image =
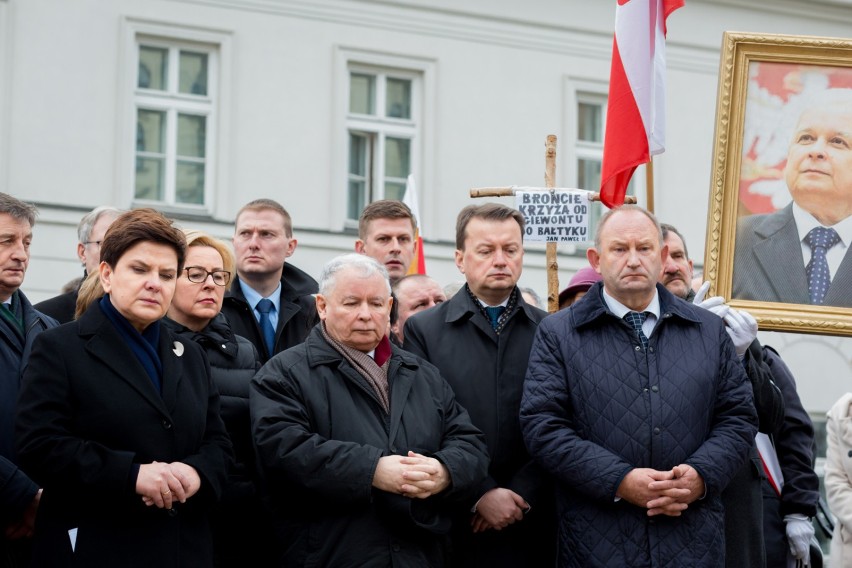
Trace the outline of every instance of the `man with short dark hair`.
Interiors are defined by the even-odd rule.
[[[417,242],[415,238],[416,221],[410,209],[403,202],[394,200],[380,200],[369,204],[363,210],[359,219],[359,238],[355,244],[355,251],[375,259],[387,269],[392,285],[406,275],[416,255]]]
[[[392,345],[386,335],[391,300],[387,272],[376,260],[362,255],[350,254],[334,258],[324,267],[316,303],[321,321],[303,343],[276,356],[265,365],[252,380],[250,401],[254,442],[271,496],[282,566],[444,566],[448,554],[447,539],[453,506],[468,500],[485,475],[488,459],[482,436],[435,367]]]
[[[532,460],[523,444],[518,421],[518,412],[529,351],[537,325],[548,314],[525,303],[517,284],[522,272],[524,218],[517,210],[495,203],[465,207],[457,218],[455,262],[467,282],[452,299],[409,318],[404,328],[404,348],[436,365],[454,390],[459,401],[470,413],[473,423],[484,432],[491,458],[488,477],[479,487],[474,498],[463,509],[453,535],[456,567],[535,567],[552,565],[555,539],[550,480]]]
[[[88,213],[82,218],[77,227],[78,240],[77,247],[77,255],[84,268],[83,281],[88,274],[96,272],[100,262],[100,246],[106,231],[112,223],[123,211],[111,206],[99,206]],[[35,305],[36,309],[62,323],[66,323],[74,320],[79,284],[72,289]]]
[[[277,353],[302,342],[316,322],[316,307],[312,296],[317,290],[317,282],[307,274],[286,261],[296,249],[297,241],[293,236],[291,216],[279,203],[270,199],[258,199],[247,204],[237,213],[233,242],[235,253],[237,275],[224,300],[222,311],[231,323],[234,333],[250,340],[255,345],[264,363]]]
[[[0,506],[0,567],[28,567],[28,537],[32,536],[35,513],[41,492],[38,486],[16,465],[15,434],[16,403],[20,386],[21,374],[27,363],[35,337],[43,331],[56,326],[56,321],[34,309],[20,288],[23,283],[29,262],[29,249],[37,212],[36,207],[0,192],[0,391]]]
[[[676,298],[658,282],[668,252],[655,216],[640,207],[627,205],[608,211],[600,220],[593,248],[587,250],[588,261],[604,278],[570,309],[560,311],[540,323],[531,351],[520,414],[523,437],[530,452],[557,481],[557,504],[560,518],[558,564],[563,567],[626,566],[684,566],[714,568],[724,565],[724,513],[719,494],[746,460],[756,432],[757,419],[745,374],[719,317]]]

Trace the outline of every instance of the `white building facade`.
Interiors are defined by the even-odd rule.
[[[280,201],[292,214],[299,246],[291,261],[314,275],[333,255],[353,250],[359,210],[372,199],[401,197],[407,174],[416,176],[428,271],[444,284],[461,279],[453,262],[455,214],[471,201],[469,187],[543,184],[545,137],[558,135],[557,186],[598,189],[616,0],[111,0],[0,0],[0,190],[37,204],[41,212],[24,289],[33,302],[54,296],[64,283],[82,273],[75,256],[77,222],[90,208],[108,204],[123,208],[154,206],[189,226],[229,239],[236,210],[250,200],[266,196]],[[655,159],[655,209],[659,218],[681,229],[698,264],[704,247],[722,34],[725,30],[844,37],[852,27],[852,0],[689,0],[669,18],[667,152]],[[777,348],[796,374],[805,404],[816,420],[852,383],[852,339],[764,332],[761,339]],[[529,246],[521,284],[546,293],[543,246]],[[585,262],[584,246],[562,246],[559,259],[562,284]],[[639,169],[632,185],[645,204],[644,170]]]

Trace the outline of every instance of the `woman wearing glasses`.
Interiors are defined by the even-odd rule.
[[[249,405],[249,383],[260,366],[258,353],[250,341],[233,333],[225,316],[220,313],[225,292],[229,286],[235,263],[233,255],[226,244],[202,232],[186,229],[187,250],[185,266],[177,281],[175,293],[164,323],[180,337],[198,343],[205,351],[211,364],[212,376],[220,394],[222,417],[233,444],[236,461],[217,512],[212,518],[217,566],[221,568],[233,566],[263,566],[268,562],[265,547],[272,545],[272,536],[263,531],[270,524],[263,522],[262,509],[257,489],[257,475],[250,428]]]
[[[97,277],[104,293],[77,320],[39,335],[22,380],[17,417],[18,448],[21,466],[44,488],[36,522],[33,566],[142,567],[210,567],[214,561],[208,513],[223,492],[232,449],[219,413],[219,397],[211,378],[207,359],[201,347],[161,325],[183,269],[186,246],[184,235],[163,216],[150,208],[125,213],[115,220],[103,240]]]

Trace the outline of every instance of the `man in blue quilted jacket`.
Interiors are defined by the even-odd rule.
[[[720,493],[747,459],[758,425],[750,386],[720,317],[676,298],[657,281],[668,252],[655,216],[640,207],[627,205],[605,213],[587,258],[604,279],[570,308],[546,318],[538,327],[531,351],[520,414],[524,438],[531,455],[556,478],[559,519],[558,566],[684,566],[713,568],[725,565],[724,514]]]

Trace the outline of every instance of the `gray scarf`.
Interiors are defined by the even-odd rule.
[[[347,346],[337,341],[328,334],[325,323],[322,322],[321,327],[322,334],[326,341],[345,358],[356,371],[362,375],[375,392],[380,403],[385,413],[389,413],[389,393],[388,372],[390,357],[380,366],[368,354]]]

